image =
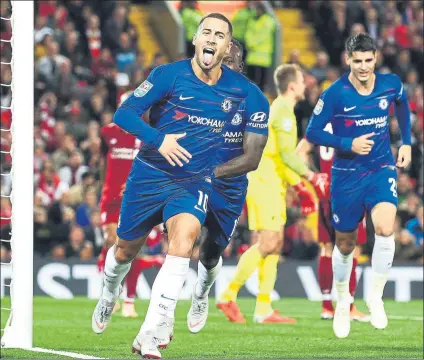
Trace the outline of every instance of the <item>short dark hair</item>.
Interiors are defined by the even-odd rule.
[[[203,17],[199,23],[198,28],[199,28],[204,21],[205,20],[208,18],[215,18],[223,21],[227,23],[228,24],[230,36],[232,37],[233,28],[231,23],[229,19],[227,17],[220,13],[211,13]]]
[[[239,49],[240,53],[240,57],[243,58],[244,48],[242,44],[237,40],[234,38],[231,40],[233,44],[234,45]]]
[[[373,51],[371,52],[375,53],[377,49],[377,47],[376,43],[372,37],[367,34],[363,33],[359,33],[359,34],[352,36],[348,38],[345,44],[345,49],[349,57],[351,57],[353,53],[357,51],[362,52]]]

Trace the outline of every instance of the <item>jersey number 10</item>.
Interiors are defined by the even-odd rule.
[[[204,212],[205,214],[207,211],[207,206],[208,198],[208,194],[204,194],[203,191],[198,190],[199,194],[199,197],[198,202],[196,206],[197,209]]]

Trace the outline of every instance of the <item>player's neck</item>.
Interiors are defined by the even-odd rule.
[[[206,72],[198,65],[194,58],[191,60],[191,64],[194,74],[195,72],[196,77],[203,82],[209,85],[215,85],[218,81],[222,73],[221,66],[216,66],[208,71]]]
[[[290,107],[294,108],[297,102],[294,94],[287,92],[285,93],[280,95],[280,98],[288,104],[290,105]]]
[[[369,95],[373,92],[376,77],[375,73],[372,74],[368,80],[369,81],[363,82],[359,81],[351,72],[348,77],[349,80],[353,86],[357,91],[360,95]]]

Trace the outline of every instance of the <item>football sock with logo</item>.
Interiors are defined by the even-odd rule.
[[[338,301],[346,300],[350,301],[349,285],[349,281],[352,269],[353,261],[353,251],[347,255],[342,254],[336,244],[333,250],[332,259],[332,264],[334,277],[334,281],[338,297]]]
[[[103,284],[102,297],[111,302],[116,301],[119,295],[119,288],[123,279],[128,272],[131,266],[131,262],[122,264],[118,263],[115,258],[115,245],[108,250],[106,258],[104,271]]]
[[[332,258],[327,256],[320,256],[319,260],[318,269],[318,279],[322,295],[322,307],[327,310],[334,311],[334,310],[331,298],[331,294],[333,281]]]
[[[222,267],[223,262],[222,257],[220,257],[218,263],[213,269],[207,270],[200,260],[198,263],[198,272],[197,281],[195,289],[195,293],[196,297],[202,297],[208,296],[209,292],[217,277]]]
[[[349,284],[349,291],[352,298],[353,299],[355,295],[357,283],[356,270],[357,264],[357,260],[358,259],[354,258],[353,259],[351,274]],[[351,311],[353,308],[353,302],[350,307]]]
[[[223,302],[236,301],[237,295],[240,289],[248,279],[257,267],[259,263],[263,258],[261,254],[258,249],[258,245],[256,244],[248,249],[240,258],[236,269],[235,274],[232,280],[229,284],[227,288],[221,296],[219,301]]]
[[[190,259],[171,255],[167,255],[163,264],[155,280],[152,288],[150,304],[149,305],[145,320],[140,330],[151,330],[156,331],[157,327],[163,320],[165,315],[170,316],[174,311],[188,272]]]
[[[387,277],[393,261],[395,251],[395,247],[394,234],[388,237],[382,236],[375,234],[375,240],[374,247],[372,255],[372,274],[370,294],[371,294],[371,298],[381,299],[383,295],[384,288],[387,281]]]
[[[273,311],[271,305],[271,293],[274,288],[277,276],[277,271],[279,258],[279,254],[272,254],[265,257],[264,260],[259,263],[259,291],[256,302],[255,314],[259,316],[264,316],[271,315]]]

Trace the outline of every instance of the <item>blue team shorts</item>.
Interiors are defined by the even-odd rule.
[[[337,170],[333,169],[332,176],[331,195],[332,217],[331,224],[337,231],[344,232],[351,232],[357,229],[358,225],[363,219],[365,212],[370,213],[374,206],[382,202],[393,203],[396,207],[398,203],[397,190],[397,172],[395,166],[386,166],[374,171],[365,171],[359,174],[355,172],[347,175],[345,171]]]
[[[179,179],[174,178],[169,174],[163,172],[136,158],[133,163],[132,168],[126,183],[126,188],[124,192],[118,224],[117,233],[118,237],[124,240],[134,240],[149,233],[153,227],[180,213],[189,213],[195,216],[199,220],[200,224],[204,223],[206,217],[208,200],[211,190],[211,181],[210,177],[198,177]]]
[[[204,224],[208,230],[208,241],[213,241],[223,247],[227,247],[235,230],[244,205],[247,191],[246,190],[240,194],[236,196],[233,194],[229,194],[214,186],[209,200],[208,213]]]

